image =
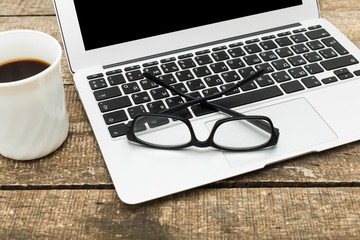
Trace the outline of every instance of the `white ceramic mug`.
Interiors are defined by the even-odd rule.
[[[25,79],[11,82],[0,83],[0,154],[6,157],[17,160],[30,160],[40,158],[56,150],[64,141],[68,134],[69,122],[66,107],[64,89],[61,72],[61,60],[62,50],[58,41],[49,35],[41,32],[28,30],[16,30],[0,33],[0,64],[5,61],[13,59],[24,58],[33,58],[42,60],[51,64],[47,69],[35,75]]]

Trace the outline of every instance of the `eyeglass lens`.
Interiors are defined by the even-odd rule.
[[[135,137],[140,141],[147,144],[160,147],[179,147],[188,143],[191,142],[191,135],[190,131],[188,127],[183,121],[179,120],[172,119],[165,116],[142,116],[135,119],[133,123]]]

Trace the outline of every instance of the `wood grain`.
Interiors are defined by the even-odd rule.
[[[120,202],[114,190],[75,190],[0,191],[0,215],[2,219],[0,223],[0,232],[3,239],[146,239],[199,239],[327,239],[358,239],[360,235],[360,219],[358,210],[360,206],[360,188],[354,188],[255,188],[251,189],[209,189],[179,194],[137,206],[128,206]]]

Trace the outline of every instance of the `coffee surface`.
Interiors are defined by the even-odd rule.
[[[42,60],[29,58],[22,58],[18,59],[15,59],[0,63],[0,83],[4,83],[18,81],[35,75],[43,71],[50,66],[50,64]]]

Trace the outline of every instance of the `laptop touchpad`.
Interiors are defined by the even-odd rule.
[[[296,99],[243,113],[249,115],[262,115],[270,117],[273,122],[274,126],[280,130],[280,135],[278,143],[274,148],[260,150],[248,152],[222,152],[230,166],[236,168],[248,165],[256,165],[260,164],[264,166],[270,163],[285,159],[294,156],[314,151],[316,145],[336,139],[336,135],[314,109],[307,100],[303,98]],[[210,131],[216,120],[207,122],[205,124]],[[236,137],[242,137],[240,136],[234,136],[234,141],[236,141]]]

